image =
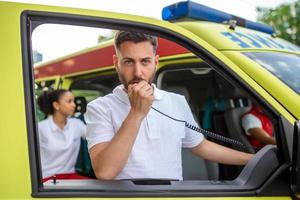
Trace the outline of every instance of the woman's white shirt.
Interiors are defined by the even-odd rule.
[[[43,178],[62,173],[71,173],[75,172],[75,166],[79,151],[80,147],[80,139],[81,137],[85,138],[86,131],[86,127],[84,123],[80,120],[75,118],[68,118],[67,123],[63,129],[60,128],[54,123],[52,115],[48,117],[48,118],[38,123],[39,137],[41,158],[42,168],[42,172]]]

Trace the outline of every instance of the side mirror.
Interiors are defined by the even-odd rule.
[[[300,121],[296,121],[294,125],[293,142],[292,161],[291,183],[291,189],[293,194],[293,199],[300,199]]]

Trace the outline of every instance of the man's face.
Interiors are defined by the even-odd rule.
[[[114,64],[118,73],[120,80],[127,90],[128,89],[128,85],[139,82],[142,80],[144,80],[151,84],[154,78],[158,61],[159,56],[154,54],[153,47],[150,42],[147,41],[143,42],[136,43],[130,42],[125,42],[120,45],[119,51],[117,51],[117,55],[114,55],[113,58]]]

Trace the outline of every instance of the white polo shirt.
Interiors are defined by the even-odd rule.
[[[138,134],[127,162],[124,168],[116,177],[116,179],[158,178],[169,179],[175,179],[182,180],[182,170],[181,151],[182,147],[189,148],[197,146],[203,139],[203,135],[185,127],[185,123],[175,121],[166,117],[152,109],[149,112],[142,122]],[[88,104],[85,118],[87,125],[87,135],[88,147],[90,148],[96,144],[110,141],[117,132],[130,111],[130,104],[128,96],[124,89],[123,84],[113,89],[113,93],[96,99]],[[154,90],[154,100],[152,106],[164,113],[169,115],[174,118],[181,120],[185,120],[192,124],[197,125],[184,96],[160,90],[153,84]]]
[[[39,136],[42,170],[43,179],[44,178],[57,174],[64,173],[71,173],[75,172],[75,166],[80,147],[80,138],[85,136],[86,131],[86,127],[84,123],[80,120],[75,118],[68,118],[67,123],[63,129],[60,128],[54,123],[52,115],[48,117],[48,118],[38,123]]]
[[[242,117],[242,126],[245,131],[246,135],[251,136],[251,133],[248,132],[249,129],[254,128],[262,128],[262,124],[259,118],[254,115],[250,113],[247,114]]]

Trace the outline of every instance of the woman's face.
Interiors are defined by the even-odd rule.
[[[54,104],[55,112],[59,112],[64,115],[67,116],[71,116],[75,112],[75,108],[76,106],[74,101],[74,97],[72,93],[71,92],[67,91],[59,98],[58,102],[55,102]]]

